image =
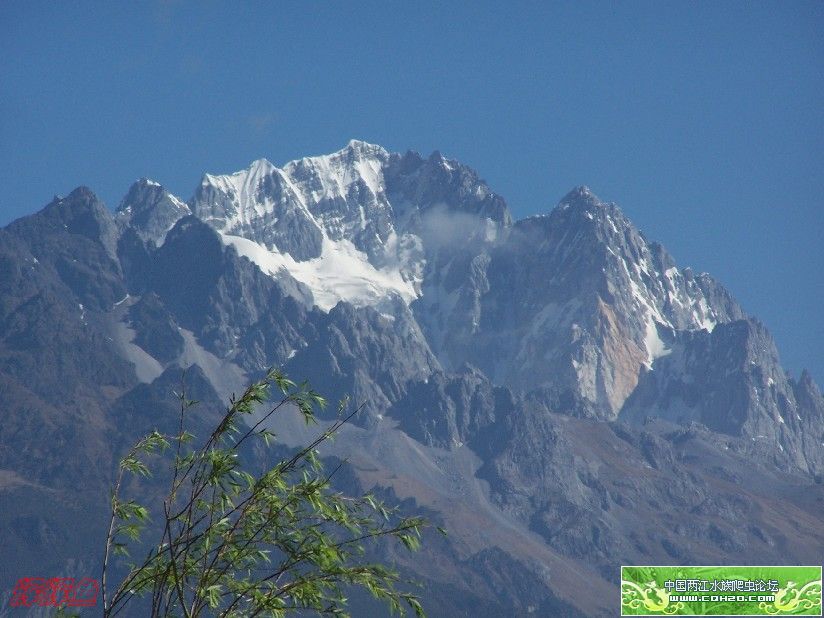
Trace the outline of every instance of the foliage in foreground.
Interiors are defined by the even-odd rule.
[[[402,615],[410,608],[419,616],[424,615],[417,596],[398,589],[399,576],[393,569],[365,561],[363,543],[379,537],[394,537],[410,550],[418,549],[423,519],[403,517],[369,495],[353,499],[331,489],[329,480],[337,470],[325,474],[316,447],[333,436],[354,413],[341,416],[306,447],[257,476],[243,469],[239,455],[245,442],[251,438],[270,446],[275,435],[265,429],[266,421],[278,411],[294,405],[308,423],[315,422],[315,410],[325,406],[325,400],[305,384],[297,385],[274,369],[248,387],[241,397],[234,400],[203,446],[193,447],[194,436],[185,430],[185,414],[196,402],[187,399],[184,388],[180,394],[180,429],[175,436],[154,431],[139,441],[121,461],[111,500],[112,508],[101,581],[104,616],[117,616],[137,595],[151,600],[151,615],[283,616],[292,610],[308,609],[327,614],[346,616],[346,587],[362,587]],[[147,454],[170,450],[175,453],[170,486],[161,508],[162,535],[142,560],[129,564],[129,571],[116,588],[107,583],[113,555],[128,555],[129,542],[138,541],[150,516],[147,508],[121,495],[125,475],[148,476]],[[259,416],[253,416],[277,389],[279,401]]]

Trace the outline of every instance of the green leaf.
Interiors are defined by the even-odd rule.
[[[153,548],[143,565],[131,567],[129,584],[119,590],[128,597],[158,588],[161,598],[170,599],[170,615],[186,614],[176,595],[179,584],[209,605],[212,611],[238,601],[231,612],[243,616],[259,610],[263,615],[284,616],[293,605],[318,613],[345,616],[346,597],[340,591],[351,584],[368,590],[395,612],[412,609],[418,617],[424,615],[416,596],[397,590],[398,574],[382,564],[361,564],[365,544],[376,538],[394,536],[410,551],[420,548],[420,529],[426,522],[416,517],[400,518],[397,508],[389,508],[370,494],[352,498],[331,489],[318,449],[306,449],[258,474],[240,456],[234,435],[247,435],[246,420],[237,416],[253,413],[275,387],[285,396],[272,410],[288,402],[294,403],[308,423],[318,423],[314,412],[327,406],[326,400],[305,383],[298,386],[277,369],[271,369],[262,380],[251,384],[238,399],[232,398],[228,409],[202,447],[181,449],[172,456],[153,456],[148,463],[167,462],[176,482],[154,513],[163,513],[162,538],[146,545]],[[117,521],[109,540],[114,555],[128,555],[128,541],[138,540],[150,513],[147,507],[112,493],[112,513]],[[146,477],[151,473],[141,454],[168,449],[169,439],[155,430],[142,439],[120,461],[122,471]],[[170,437],[181,445],[193,441],[195,436],[181,428],[180,434]],[[268,446],[276,435],[265,429],[257,432]],[[273,582],[262,574],[284,569]],[[179,396],[183,409],[198,402]],[[320,433],[321,442],[334,436]]]

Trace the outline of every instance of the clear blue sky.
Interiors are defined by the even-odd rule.
[[[187,200],[203,172],[232,172],[263,156],[278,164],[297,157],[337,150],[353,137],[379,143],[392,150],[441,151],[476,168],[510,204],[517,218],[548,209],[575,184],[588,184],[604,199],[618,202],[647,236],[666,245],[680,265],[710,272],[730,288],[748,312],[762,319],[776,336],[784,363],[796,376],[804,365],[824,384],[824,76],[824,2],[683,2],[453,3],[398,2],[276,3],[159,2],[43,3],[6,0],[0,8],[0,225],[39,208],[52,197],[85,183],[114,207],[134,179],[149,175]]]

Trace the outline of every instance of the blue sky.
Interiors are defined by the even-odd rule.
[[[352,137],[379,143],[391,150],[441,151],[476,168],[509,203],[517,218],[547,210],[575,184],[588,184],[601,198],[617,202],[649,238],[661,241],[681,265],[713,273],[775,334],[784,363],[796,376],[805,365],[824,384],[824,211],[822,207],[824,156],[824,2],[424,3],[220,3],[216,2],[52,3],[8,1],[0,6],[0,225],[38,209],[53,197],[85,183],[114,207],[136,177],[153,177],[187,200],[203,172],[231,172],[262,156],[279,165],[292,158],[338,150]]]

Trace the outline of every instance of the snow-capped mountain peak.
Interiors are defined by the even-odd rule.
[[[391,154],[380,146],[353,139],[344,148],[330,154],[296,159],[278,168],[264,159],[254,162],[249,168],[227,175],[205,175],[189,204],[193,213],[214,228],[268,272],[283,267],[314,290],[317,303],[325,308],[343,298],[357,304],[381,304],[384,299],[398,295],[408,303],[419,296],[426,259],[426,235],[437,244],[446,228],[455,229],[473,220],[491,238],[497,235],[495,228],[511,221],[504,200],[492,193],[473,171],[435,152],[427,160],[412,152],[402,155]],[[252,241],[264,251],[256,250],[245,241]],[[346,272],[353,273],[351,281],[342,275]]]
[[[157,245],[162,245],[166,235],[178,220],[192,213],[188,206],[181,200],[169,192],[159,182],[146,178],[142,178],[134,182],[116,210],[116,220],[121,227],[129,226],[145,241]]]
[[[737,304],[710,278],[679,269],[661,246],[649,242],[614,203],[603,201],[585,184],[572,189],[550,213],[513,223],[506,204],[474,171],[436,151],[425,158],[416,153],[392,154],[379,146],[354,139],[334,153],[293,160],[279,168],[264,158],[233,174],[206,174],[187,207],[147,180],[136,184],[122,206],[130,221],[141,222],[134,213],[138,197],[145,194],[142,212],[159,208],[158,222],[139,229],[164,234],[173,221],[190,212],[220,233],[222,240],[276,279],[287,274],[310,289],[314,304],[327,312],[340,301],[392,310],[398,298],[413,308],[441,362],[447,367],[469,362],[481,368],[494,379],[526,389],[543,386],[550,376],[565,376],[583,398],[601,406],[601,414],[613,416],[636,385],[639,373],[670,353],[676,331],[712,330],[715,325],[744,316]]]
[[[408,303],[417,296],[416,281],[419,257],[410,250],[411,238],[401,238],[395,229],[392,208],[386,196],[384,171],[389,155],[383,148],[353,139],[346,147],[332,154],[294,160],[279,168],[264,159],[256,161],[247,169],[227,175],[206,175],[190,203],[193,213],[221,233],[225,241],[274,276],[283,269],[313,290],[316,304],[327,310],[341,299],[358,304],[381,304],[382,300],[399,295]]]
[[[603,202],[592,191],[587,185],[579,185],[574,188],[565,195],[559,202],[558,207],[564,209],[576,205],[599,205]]]

